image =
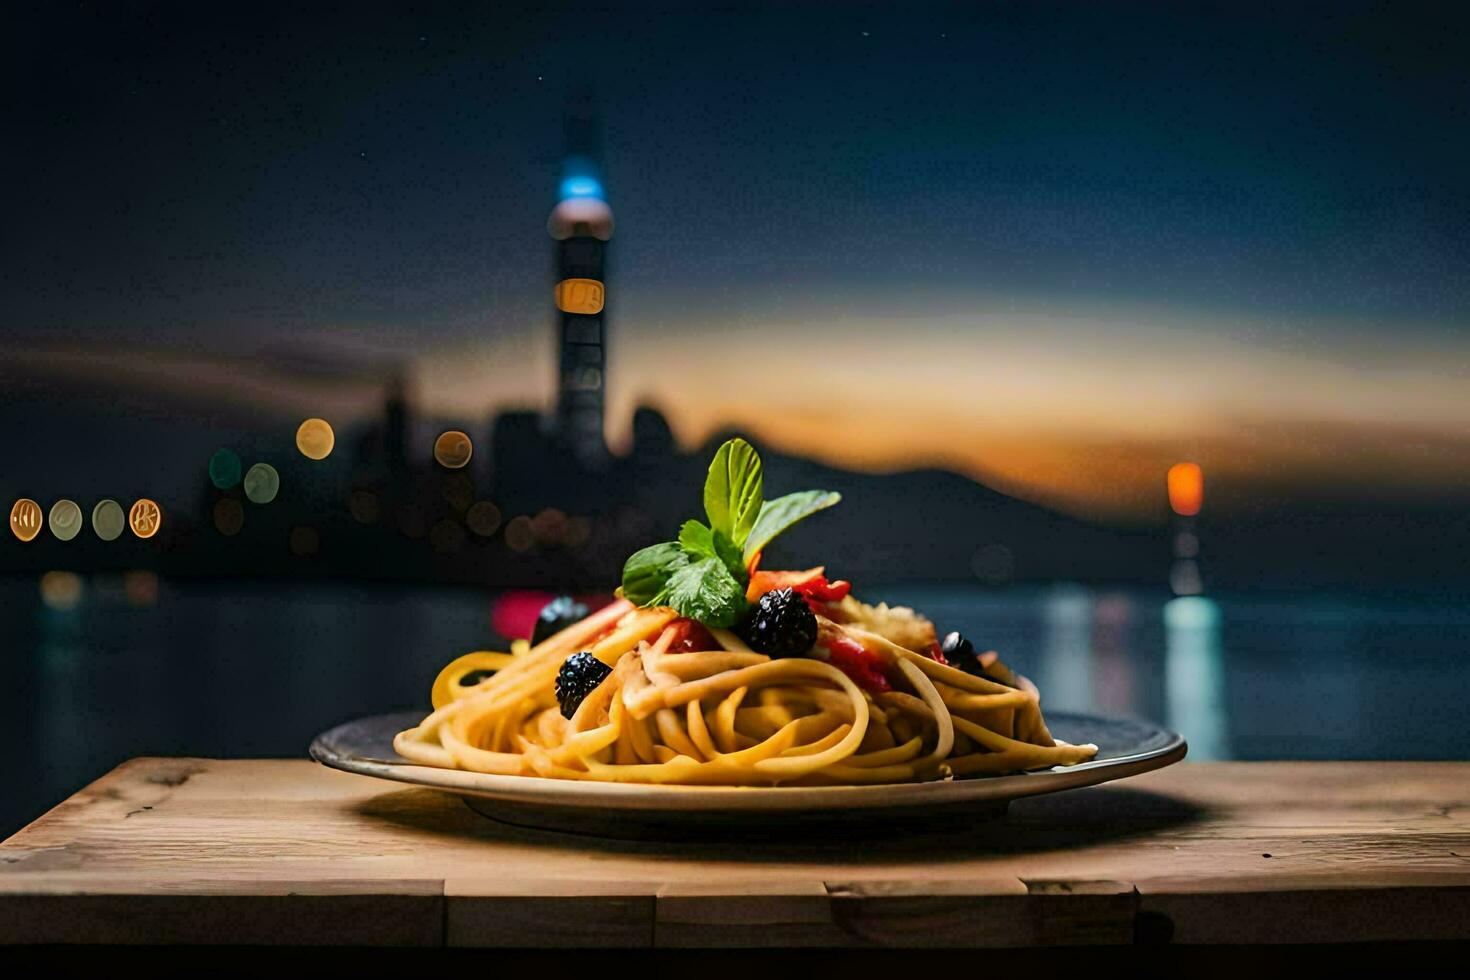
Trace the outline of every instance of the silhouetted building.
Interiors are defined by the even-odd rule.
[[[673,455],[677,448],[672,430],[664,414],[657,409],[647,406],[641,406],[635,410],[632,422],[633,444],[633,458],[640,463],[648,463],[664,459]]]
[[[402,374],[396,374],[391,382],[385,406],[384,431],[384,448],[387,467],[391,475],[397,476],[408,470],[409,418],[406,389],[407,384]]]
[[[566,120],[566,149],[558,195],[559,199],[548,220],[548,232],[556,242],[556,287],[560,352],[555,432],[558,440],[583,468],[602,468],[608,460],[604,434],[605,338],[606,297],[604,263],[606,244],[611,237],[613,222],[596,161],[597,145],[595,122],[588,104],[569,111]]]

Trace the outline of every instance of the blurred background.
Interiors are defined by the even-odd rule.
[[[0,242],[0,647],[0,730],[9,748],[0,832],[8,832],[129,755],[301,756],[314,733],[358,714],[421,706],[439,666],[470,649],[501,647],[545,598],[610,592],[625,556],[697,513],[703,470],[718,441],[739,432],[761,448],[772,493],[814,487],[843,491],[844,503],[781,540],[768,567],[825,564],[866,599],[912,604],[1036,678],[1048,707],[1152,718],[1185,732],[1194,758],[1465,758],[1464,705],[1470,692],[1470,219],[1470,13],[1447,5],[1243,5],[481,4],[410,12],[366,5],[5,5]]]

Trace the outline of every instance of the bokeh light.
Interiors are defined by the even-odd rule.
[[[353,492],[349,499],[349,510],[354,520],[362,524],[372,524],[377,523],[381,516],[381,505],[377,494],[369,490],[361,489]]]
[[[422,508],[411,503],[401,506],[397,513],[397,523],[399,531],[406,537],[412,540],[418,540],[424,537],[428,529],[428,519]]]
[[[244,509],[239,500],[233,497],[217,500],[213,508],[213,522],[216,529],[220,534],[227,536],[234,536],[242,530],[245,518]]]
[[[1203,586],[1198,564],[1194,560],[1182,559],[1175,562],[1171,568],[1170,575],[1170,583],[1171,589],[1176,595],[1183,596],[1199,595],[1203,590]]]
[[[440,465],[450,469],[460,469],[468,464],[473,454],[473,445],[468,435],[462,431],[450,430],[442,433],[436,438],[433,449],[434,458]]]
[[[264,504],[272,502],[277,496],[280,486],[279,474],[274,467],[266,463],[255,463],[244,475],[243,484],[246,497],[253,503]]]
[[[9,518],[11,530],[21,542],[32,542],[39,534],[44,522],[41,508],[35,501],[28,498],[21,498],[14,503]]]
[[[1014,553],[1010,547],[1002,543],[994,542],[981,546],[972,557],[971,568],[976,577],[988,585],[999,585],[1007,583],[1013,577],[1015,569]]]
[[[457,511],[464,512],[474,503],[474,488],[470,477],[464,473],[452,473],[445,477],[442,492],[443,499]]]
[[[431,546],[436,553],[443,554],[450,554],[458,551],[463,544],[465,537],[464,528],[456,521],[446,518],[436,522],[430,531],[429,538]]]
[[[306,526],[298,526],[292,528],[289,535],[289,548],[291,553],[297,557],[309,558],[318,555],[320,548],[320,537],[318,531],[314,528]]]
[[[321,418],[307,418],[298,428],[296,435],[296,446],[301,453],[312,460],[322,460],[331,454],[335,444],[335,435],[331,425]]]
[[[126,516],[120,504],[112,499],[103,499],[96,504],[93,510],[91,519],[94,532],[102,541],[112,541],[121,536],[126,527]]]
[[[217,488],[223,490],[232,488],[240,482],[242,473],[242,464],[238,455],[228,448],[221,448],[212,455],[208,464],[208,471],[212,484]]]
[[[530,550],[535,544],[535,534],[533,530],[531,518],[523,514],[510,520],[505,529],[505,540],[508,547],[519,554]]]
[[[493,536],[500,526],[502,515],[499,507],[490,501],[482,500],[473,504],[469,509],[466,515],[466,523],[471,531],[478,536],[487,538]]]
[[[544,543],[555,543],[560,541],[567,519],[565,514],[557,508],[545,508],[536,515],[531,521],[531,528],[537,540]]]
[[[152,607],[158,602],[160,588],[158,576],[154,572],[146,570],[133,570],[124,574],[123,579],[124,592],[130,604],[138,608]]]
[[[153,537],[158,531],[161,525],[161,510],[156,502],[148,498],[140,498],[132,505],[128,516],[129,524],[135,535],[141,539],[148,539]]]
[[[1179,463],[1170,468],[1167,475],[1167,482],[1169,501],[1174,512],[1182,516],[1195,516],[1201,511],[1203,493],[1203,484],[1202,471],[1199,465],[1192,463]]]
[[[59,611],[70,611],[78,606],[83,596],[84,586],[82,578],[75,573],[66,571],[49,571],[41,576],[39,586],[41,599],[48,608]]]
[[[592,525],[591,520],[584,516],[575,516],[568,519],[562,533],[562,543],[569,548],[579,549],[585,546],[590,538]]]
[[[69,541],[75,538],[81,530],[83,520],[80,508],[75,502],[69,499],[62,499],[53,504],[48,516],[48,524],[54,536],[61,541]]]

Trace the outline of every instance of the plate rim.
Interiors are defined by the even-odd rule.
[[[867,809],[1012,799],[1089,786],[1169,766],[1185,757],[1188,746],[1182,735],[1141,719],[1120,719],[1075,712],[1050,712],[1051,718],[1073,718],[1101,724],[1143,724],[1166,737],[1161,746],[1128,755],[1024,773],[897,784],[756,787],[621,783],[556,779],[545,777],[479,773],[348,755],[334,749],[331,743],[343,730],[372,721],[412,715],[400,712],[367,716],[342,723],[314,737],[308,754],[322,765],[346,772],[481,798],[524,804],[580,809],[598,807],[628,811],[749,812],[778,810]]]

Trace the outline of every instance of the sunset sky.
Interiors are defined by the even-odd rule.
[[[1470,130],[1466,24],[1435,8],[1342,6],[1184,16],[1159,7],[1072,8],[1062,31],[1047,6],[954,8],[787,5],[726,12],[557,9],[526,13],[403,14],[49,10],[11,14],[3,266],[0,270],[0,376],[88,386],[101,403],[121,389],[160,397],[166,424],[189,425],[192,404],[248,421],[294,411],[350,423],[379,409],[382,379],[404,364],[422,411],[480,426],[496,408],[550,404],[554,370],[547,212],[554,201],[562,106],[575,82],[593,83],[604,131],[606,184],[617,221],[610,266],[609,438],[623,446],[635,404],[659,405],[687,445],[734,425],[781,449],[875,470],[939,464],[1080,514],[1128,520],[1157,513],[1169,463],[1199,461],[1215,506],[1318,495],[1406,501],[1470,495]]]

